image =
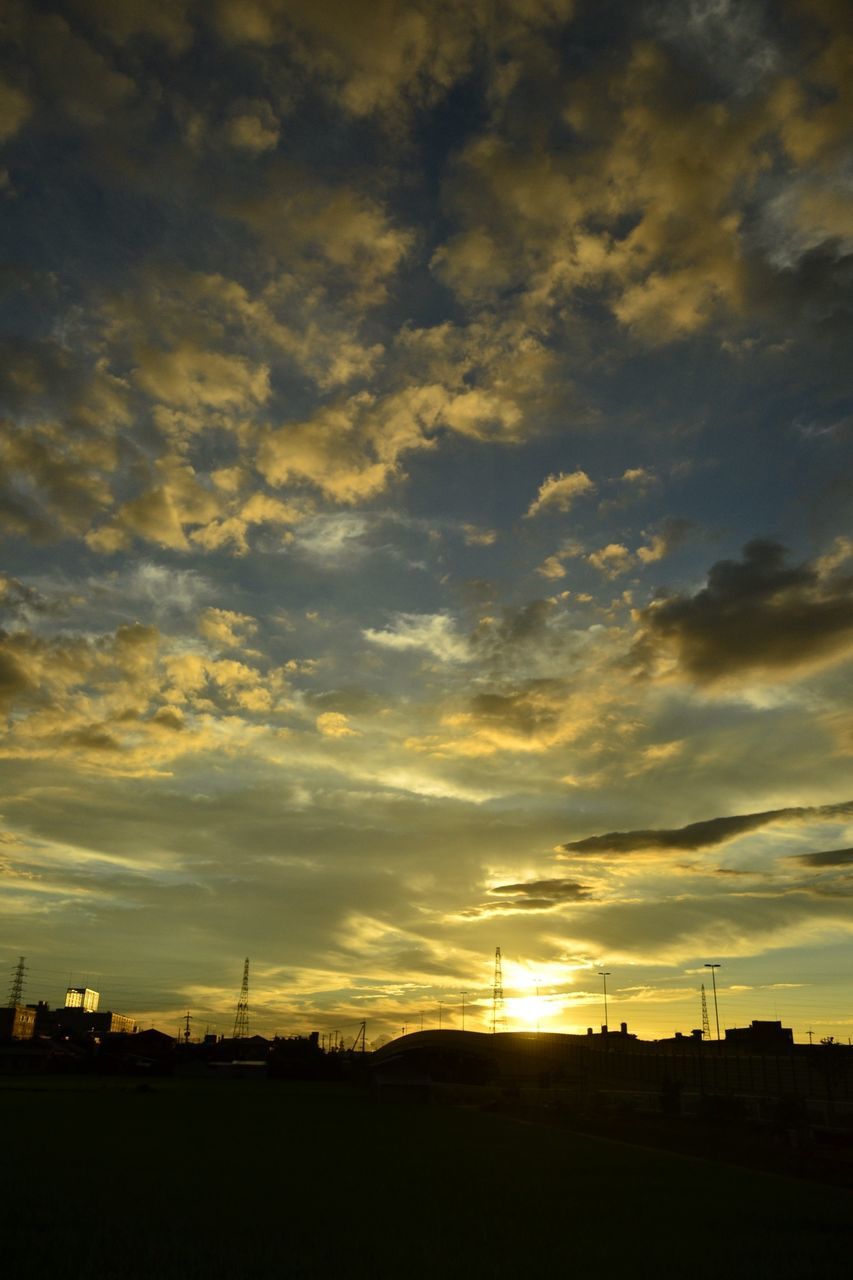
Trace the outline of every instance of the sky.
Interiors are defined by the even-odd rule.
[[[198,1030],[231,1031],[245,956],[251,957],[251,1030],[272,1033],[367,1029],[368,1044],[425,1025],[457,1027],[488,1029],[495,948],[502,948],[506,1028],[580,1032],[604,1022],[602,972],[608,973],[609,1022],[655,1038],[700,1026],[700,987],[716,961],[722,1027],[768,1018],[845,1041],[853,1032],[853,489],[850,366],[853,265],[853,12],[845,0],[145,0],[5,1],[0,79],[0,381],[0,526],[2,530],[0,929],[9,966],[27,956],[26,999],[62,1004],[67,983],[99,988],[104,1006],[172,1031],[188,1009]]]

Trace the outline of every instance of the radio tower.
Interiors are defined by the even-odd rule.
[[[496,1033],[499,1026],[503,1027],[504,1015],[504,1001],[502,979],[502,964],[501,949],[498,945],[495,952],[495,962],[493,996],[492,1034]]]
[[[25,957],[20,955],[17,965],[13,968],[11,978],[11,984],[9,998],[9,1006],[14,1007],[21,1004],[22,1000],[26,969]]]
[[[701,986],[702,1039],[706,1040],[710,1040],[710,1030],[705,988],[703,983]]]
[[[248,1038],[249,1030],[249,958],[245,958],[241,990],[237,1005],[233,1034],[233,1039],[241,1039]]]

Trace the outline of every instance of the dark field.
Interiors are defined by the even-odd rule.
[[[3,1229],[0,1238],[0,1271],[11,1278],[218,1277],[545,1277],[584,1274],[600,1277],[668,1276],[839,1277],[850,1274],[853,1193],[715,1164],[631,1148],[470,1110],[375,1104],[365,1095],[324,1086],[232,1081],[153,1082],[144,1089],[125,1081],[4,1082],[0,1088]]]

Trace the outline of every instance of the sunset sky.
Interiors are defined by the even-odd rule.
[[[230,1032],[245,956],[250,955],[252,1031],[368,1030],[368,1041],[445,1021],[485,1031],[495,946],[502,947],[508,1028],[578,1031],[603,1022],[600,970],[609,970],[610,1021],[652,1038],[698,1026],[705,961],[717,961],[722,1026],[768,1018],[845,1039],[853,1033],[853,416],[850,397],[853,263],[853,10],[846,0],[79,0],[58,4],[4,0],[0,101],[0,215],[3,221],[0,476],[2,526],[0,960],[28,959],[27,999],[61,1004],[68,981],[99,988],[103,1005],[174,1032],[180,1014]]]

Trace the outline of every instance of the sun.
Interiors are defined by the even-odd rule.
[[[557,1011],[548,1003],[546,999],[535,994],[508,997],[505,1001],[505,1010],[507,1022],[510,1029],[517,1030],[529,1030],[534,1031],[542,1027],[546,1021],[554,1016]]]

